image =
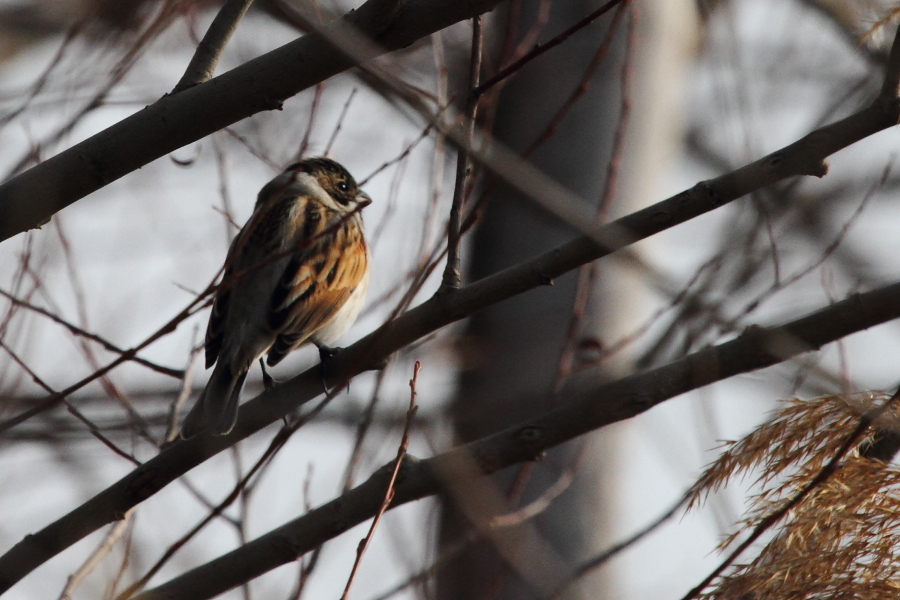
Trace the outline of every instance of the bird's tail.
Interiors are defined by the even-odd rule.
[[[209,432],[219,435],[224,435],[230,432],[236,423],[240,393],[247,374],[246,370],[234,374],[230,366],[220,360],[216,365],[206,387],[183,422],[181,430],[181,438],[188,439],[202,433]]]

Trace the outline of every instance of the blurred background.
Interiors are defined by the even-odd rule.
[[[782,323],[845,297],[896,280],[900,259],[896,131],[890,129],[833,156],[827,178],[786,181],[635,246],[640,264],[611,257],[477,314],[401,351],[382,373],[362,375],[261,469],[235,503],[172,556],[149,582],[153,586],[200,565],[339,495],[394,457],[403,428],[414,361],[422,362],[410,454],[424,458],[565,403],[567,385],[586,374],[615,378],[659,365],[736,335],[750,324]],[[420,275],[435,267],[411,302],[415,305],[437,291],[456,166],[456,147],[380,94],[366,74],[352,69],[292,98],[278,111],[261,113],[139,169],[55,215],[49,223],[0,245],[0,419],[7,420],[98,370],[148,337],[185,308],[215,277],[232,238],[251,213],[258,189],[298,156],[328,155],[346,166],[375,201],[364,213],[374,264],[366,309],[341,344],[348,345],[385,321]],[[483,95],[478,124],[597,209],[597,220],[606,222],[740,166],[865,106],[878,93],[892,31],[887,0],[638,0],[621,4]],[[896,386],[900,338],[893,322],[772,368],[709,386],[554,450],[543,461],[509,469],[491,480],[514,507],[540,507],[528,523],[540,533],[549,565],[581,565],[669,512],[726,440],[748,434],[781,399]],[[5,180],[152,103],[176,85],[220,3],[196,0],[5,0],[0,3],[0,172]],[[177,400],[191,402],[208,378],[198,355],[209,312],[203,310],[139,353],[144,362],[129,361],[69,395],[67,402],[0,433],[0,547],[3,551],[89,498],[158,452]],[[544,598],[479,536],[449,500],[422,500],[386,513],[351,592],[352,598]],[[565,598],[679,598],[720,561],[714,549],[744,513],[746,485],[715,494],[701,509],[675,515],[566,589]],[[108,598],[142,576],[249,472],[278,430],[273,426],[215,457],[136,508],[111,552],[71,593],[74,598]],[[463,240],[464,283],[483,277],[568,241],[575,233],[474,166],[469,204],[475,223]],[[600,7],[596,1],[510,0],[485,17],[482,80]],[[460,23],[379,60],[435,106],[463,106],[467,91],[472,23]],[[340,536],[315,553],[228,593],[227,598],[340,597],[367,524]],[[298,0],[257,0],[240,24],[217,69],[219,74],[296,38],[308,29]],[[106,529],[90,536],[35,571],[7,594],[15,599],[60,597],[69,579],[107,534]],[[282,381],[317,363],[315,348],[296,351],[271,373]],[[260,372],[252,370],[244,398],[262,391]],[[321,2],[322,7],[345,13],[355,3]]]

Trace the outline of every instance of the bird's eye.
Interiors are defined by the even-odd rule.
[[[340,191],[345,192],[349,191],[350,186],[349,185],[347,181],[343,180],[341,180],[337,185],[337,186]]]

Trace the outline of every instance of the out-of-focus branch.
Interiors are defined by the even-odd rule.
[[[76,572],[68,578],[66,585],[61,594],[58,600],[70,600],[74,591],[80,584],[112,550],[121,538],[128,528],[134,513],[134,508],[126,513],[123,519],[116,523],[107,534],[101,543]]]
[[[329,42],[326,35],[315,33],[300,38],[217,77],[176,94],[165,96],[145,109],[17,176],[0,186],[0,241],[39,226],[60,210],[91,193],[162,156],[249,116],[265,110],[280,109],[284,100],[332,76],[358,64],[359,55],[352,58]],[[378,46],[368,45],[366,59],[406,46],[441,29],[491,10],[501,0],[473,0],[465,3],[452,0],[370,0],[342,19],[374,40]]]
[[[197,48],[183,76],[173,90],[174,94],[209,80],[213,74],[220,57],[225,47],[253,0],[226,0],[214,19]]]
[[[334,358],[333,371],[336,381],[344,381],[383,361],[394,352],[448,324],[501,301],[552,282],[554,278],[623,247],[722,206],[746,194],[786,178],[801,175],[824,175],[827,170],[824,159],[834,152],[897,123],[900,107],[895,92],[884,92],[870,106],[842,120],[812,132],[795,143],[726,175],[701,183],[680,194],[602,226],[590,228],[590,234],[447,294],[439,295],[414,308],[345,349]],[[730,353],[704,354],[685,371],[653,371],[667,374],[646,391],[630,391],[603,405],[597,420],[580,419],[564,428],[552,426],[556,419],[588,409],[572,406],[546,415],[547,424],[492,436],[474,446],[475,455],[497,456],[478,460],[486,473],[535,455],[522,450],[534,447],[536,452],[608,423],[636,415],[657,402],[739,372],[762,367],[900,315],[900,284],[862,296],[829,309],[835,322],[816,321],[817,330],[786,328],[752,331],[725,347]],[[88,534],[113,521],[200,463],[281,418],[321,394],[321,376],[317,366],[243,404],[234,430],[228,436],[200,436],[174,445],[41,531],[27,537],[0,558],[0,593],[38,566]],[[519,174],[518,185],[535,184],[532,194],[548,189],[543,181],[534,181],[504,162],[490,165],[506,178]],[[569,216],[573,210],[559,196],[541,199]],[[900,50],[896,38],[889,74],[900,72]],[[374,513],[359,509],[358,518],[370,518]],[[206,84],[183,92],[191,95]],[[628,389],[634,377],[620,383]],[[597,403],[590,399],[589,410],[596,410]],[[490,156],[479,154],[479,159],[492,160]]]
[[[553,592],[546,600],[557,600],[573,584],[588,574],[607,563],[610,559],[638,543],[647,536],[655,531],[684,507],[690,498],[689,494],[685,494],[666,511],[666,512],[637,532],[622,541],[617,543],[607,550],[583,563],[577,567],[572,578]]]
[[[866,43],[865,36],[861,36],[857,30],[860,24],[869,25],[870,10],[872,6],[857,0],[799,0],[800,3],[826,17],[848,45],[860,53],[873,64],[881,66],[888,57],[882,50],[871,47]]]
[[[132,354],[131,351],[123,349],[100,336],[87,331],[44,309],[22,300],[0,289],[0,294],[14,304],[37,313],[50,319],[64,327],[75,335],[97,342],[107,350],[122,355],[129,354],[130,360],[162,374],[180,379],[185,378],[185,371],[163,366],[144,359]]]
[[[547,42],[537,44],[528,52],[513,63],[502,69],[487,81],[475,88],[472,93],[476,99],[481,97],[485,92],[520,69],[529,62],[565,41],[572,35],[592,23],[601,16],[624,0],[610,0],[603,5],[564,31]]]
[[[683,393],[735,375],[773,365],[853,333],[900,316],[900,282],[878,290],[859,294],[782,326],[768,328],[752,327],[737,339],[694,353],[657,369],[571,394],[569,404],[542,416],[426,460],[417,461],[408,456],[399,476],[392,508],[439,492],[444,481],[440,474],[452,471],[459,462],[472,463],[484,476],[514,464],[539,458],[546,450],[595,429],[630,418]],[[241,547],[137,597],[141,600],[156,600],[166,598],[210,598],[295,559],[374,515],[381,504],[390,468],[388,464],[358,487]]]

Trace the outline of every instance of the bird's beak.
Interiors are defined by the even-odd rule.
[[[360,209],[364,208],[373,202],[369,195],[360,190],[355,198],[355,200],[358,205]]]

